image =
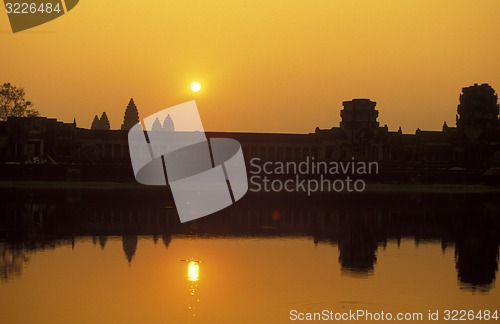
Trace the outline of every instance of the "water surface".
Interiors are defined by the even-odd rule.
[[[248,196],[238,205],[194,222],[179,224],[170,200],[150,193],[124,192],[119,195],[104,192],[73,190],[52,191],[21,190],[7,195],[0,219],[0,289],[1,321],[5,323],[103,323],[108,322],[139,323],[288,323],[290,309],[302,312],[341,311],[364,309],[375,312],[420,312],[427,314],[428,310],[463,309],[498,309],[500,296],[495,283],[498,265],[500,210],[497,195],[375,194],[358,196],[308,198],[300,196]]]

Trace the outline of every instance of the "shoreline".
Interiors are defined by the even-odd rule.
[[[139,190],[161,190],[166,186],[149,186],[140,184],[136,182],[89,181],[0,181],[0,190],[11,189],[46,189],[50,190],[63,189],[107,190],[121,190],[126,189],[130,190],[134,189]],[[396,192],[405,193],[496,193],[500,193],[500,187],[481,184],[463,184],[459,185],[453,184],[401,184],[379,183],[367,183],[366,190],[360,193],[392,193]],[[267,192],[261,192],[257,194],[268,194],[272,195],[281,193]],[[318,192],[316,194],[334,194],[337,192]],[[303,192],[293,192],[299,194]],[[342,193],[350,194],[347,192],[340,192]],[[356,195],[356,192],[351,193]]]

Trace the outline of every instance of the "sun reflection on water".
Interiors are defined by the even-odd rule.
[[[180,260],[183,261],[188,262],[187,273],[187,281],[189,284],[189,293],[190,297],[188,300],[188,305],[187,305],[192,317],[196,317],[196,307],[200,300],[197,294],[198,287],[200,276],[200,261],[192,260]]]
[[[188,281],[193,282],[197,282],[199,279],[199,262],[194,261],[190,261],[188,264],[188,270],[187,275]]]

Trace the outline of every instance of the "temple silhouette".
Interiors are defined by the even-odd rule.
[[[225,137],[237,139],[242,145],[246,160],[256,157],[270,161],[300,161],[313,157],[318,161],[344,160],[377,161],[382,171],[393,176],[402,172],[414,174],[406,180],[422,176],[422,172],[434,172],[458,175],[464,177],[472,175],[477,179],[485,170],[489,176],[498,179],[500,163],[500,130],[498,98],[493,88],[487,84],[475,84],[462,89],[459,99],[455,126],[449,126],[445,121],[441,131],[426,131],[418,129],[414,134],[403,133],[400,127],[398,131],[389,131],[388,125],[380,126],[378,120],[379,113],[374,102],[368,99],[357,99],[343,102],[340,126],[329,129],[319,129],[307,134],[216,132],[207,132],[207,137]],[[46,117],[14,117],[0,123],[0,173],[6,178],[17,179],[27,175],[31,179],[55,179],[72,178],[85,180],[114,178],[124,180],[133,180],[129,154],[127,132],[139,119],[139,113],[132,98],[126,108],[121,130],[110,130],[108,116],[103,112],[100,119],[96,115],[90,129],[78,127],[76,123],[65,123]],[[157,127],[175,127],[171,121],[158,121]],[[26,164],[32,166],[29,172],[19,169]],[[33,168],[41,164],[46,168]],[[427,176],[436,178],[435,173]]]

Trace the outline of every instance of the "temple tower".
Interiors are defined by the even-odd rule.
[[[375,109],[376,103],[368,99],[354,99],[350,101],[344,101],[343,104],[344,109],[341,110],[341,118],[340,127],[355,136],[368,133],[374,133],[379,129],[379,124],[377,120],[379,112]]]
[[[129,130],[135,125],[139,122],[139,116],[137,108],[134,102],[133,98],[131,98],[126,108],[124,115],[124,120],[122,125],[121,126],[121,130]]]
[[[493,88],[489,85],[485,83],[480,85],[476,84],[462,89],[462,93],[460,96],[460,102],[457,111],[457,126],[458,130],[465,134],[468,139],[475,140],[484,133],[498,130],[499,126],[499,122],[498,118],[499,112],[499,107],[496,94]]]

